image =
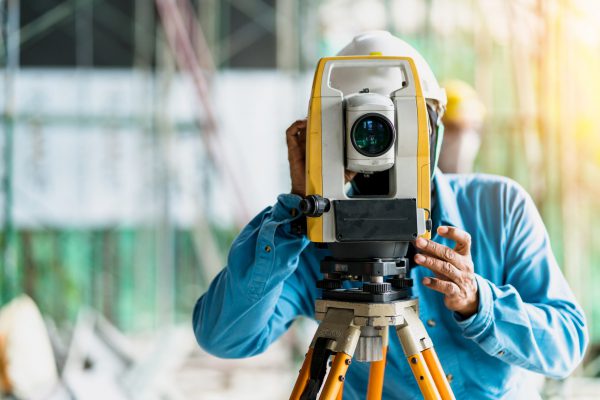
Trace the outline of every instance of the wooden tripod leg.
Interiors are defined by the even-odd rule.
[[[351,362],[351,356],[345,353],[341,352],[335,355],[332,366],[319,398],[321,400],[336,400],[338,394],[342,389],[343,384],[347,370]]]
[[[429,348],[422,351],[422,354],[425,361],[432,376],[436,386],[441,396],[441,400],[455,400],[455,397],[450,386],[436,352],[435,352],[433,346]]]
[[[389,329],[386,327],[382,334],[382,352],[383,356],[381,361],[371,362],[369,376],[366,400],[381,400],[382,396],[384,379],[389,336],[388,335]]]
[[[312,360],[313,348],[311,347],[308,351],[306,355],[295,384],[290,397],[290,400],[300,400],[301,396],[305,389],[309,379],[311,360]]]

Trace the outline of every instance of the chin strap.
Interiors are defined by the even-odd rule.
[[[443,140],[444,132],[444,126],[434,108],[427,104],[428,121],[430,144],[430,171],[431,179],[433,179],[438,162]]]

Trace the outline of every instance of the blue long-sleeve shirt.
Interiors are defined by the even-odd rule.
[[[437,171],[434,179],[436,200],[433,215],[434,226],[451,225],[469,232],[472,237],[472,253],[479,293],[479,308],[474,316],[462,321],[444,306],[442,295],[420,285],[422,278],[433,273],[422,267],[413,268],[411,274],[415,281],[414,294],[420,298],[420,316],[426,325],[446,374],[452,374],[451,386],[458,399],[523,399],[522,371],[519,367],[557,378],[568,376],[582,359],[588,341],[585,318],[554,258],[546,230],[533,202],[524,190],[511,180],[489,175],[444,175]],[[289,226],[301,197],[287,194],[279,197],[275,205],[264,210],[245,227],[231,247],[227,264],[197,303],[193,315],[193,324],[197,341],[205,350],[219,357],[231,358],[248,357],[262,352],[287,329],[298,315],[314,317],[314,300],[320,293],[315,284],[320,277],[319,263],[327,251],[292,233]],[[383,399],[416,399],[421,397],[397,338],[391,330]],[[365,397],[369,364],[355,362],[350,365],[344,389],[344,399],[361,399]],[[451,241],[434,234],[433,240],[453,247]]]

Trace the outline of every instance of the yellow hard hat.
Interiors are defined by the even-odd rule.
[[[458,124],[469,123],[481,124],[485,115],[485,108],[474,88],[464,81],[458,80],[448,80],[441,85],[446,89],[447,101],[446,110],[442,119],[446,122],[450,122]]]

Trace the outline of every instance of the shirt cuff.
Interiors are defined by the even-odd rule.
[[[299,195],[293,194],[281,194],[278,196],[277,203],[273,206],[272,213],[272,217],[274,221],[285,222],[295,219],[301,215],[301,213],[299,210],[299,204],[302,199]]]
[[[453,315],[456,322],[466,338],[475,339],[483,334],[491,324],[493,317],[493,301],[492,290],[490,286],[491,283],[484,278],[476,274],[474,275],[478,286],[479,302],[477,313],[470,317],[465,319],[462,319],[459,314],[455,313]]]

